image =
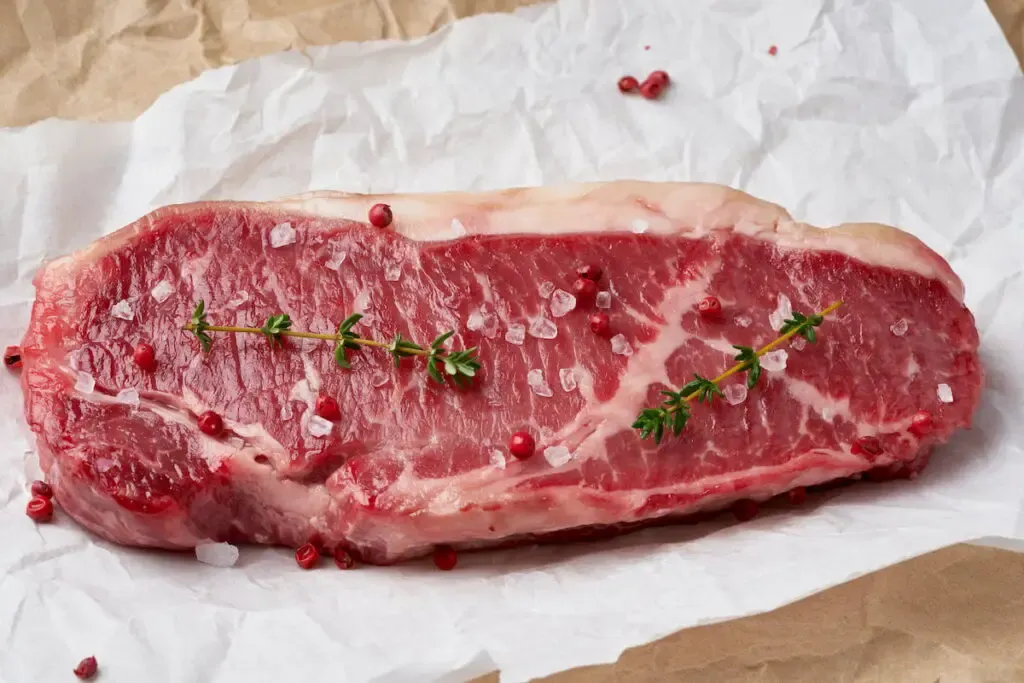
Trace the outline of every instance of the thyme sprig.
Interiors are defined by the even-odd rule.
[[[807,316],[794,311],[791,318],[785,320],[779,337],[759,349],[734,345],[739,352],[734,358],[737,363],[712,380],[698,375],[678,391],[661,391],[668,398],[657,408],[646,408],[639,413],[631,428],[639,430],[640,439],[652,438],[659,445],[667,429],[677,436],[681,434],[691,416],[690,402],[694,400],[711,404],[715,397],[725,396],[719,384],[736,373],[746,372],[746,385],[749,390],[755,387],[761,376],[762,370],[760,358],[796,335],[803,336],[810,344],[817,341],[816,329],[824,322],[825,317],[840,307],[843,302],[838,300],[819,313]]]
[[[326,340],[336,342],[334,357],[337,366],[346,369],[352,368],[347,351],[368,347],[384,349],[391,355],[397,368],[402,358],[420,356],[427,360],[426,368],[430,377],[439,384],[443,384],[448,376],[459,386],[463,386],[472,379],[480,368],[476,347],[463,350],[447,351],[443,346],[455,333],[453,329],[440,335],[426,348],[398,333],[389,343],[361,337],[353,329],[362,318],[362,314],[354,313],[346,317],[339,326],[336,334],[313,333],[294,330],[289,315],[281,313],[270,316],[262,327],[248,327],[213,325],[208,322],[205,302],[201,299],[195,308],[190,322],[182,328],[195,335],[203,352],[209,352],[212,344],[211,332],[260,334],[264,336],[272,346],[280,345],[283,337]]]

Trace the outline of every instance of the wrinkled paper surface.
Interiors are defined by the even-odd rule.
[[[1014,358],[1024,326],[1020,254],[1024,252],[1024,85],[1013,55],[983,2],[877,1],[839,7],[809,0],[779,12],[772,3],[750,1],[609,3],[564,0],[557,5],[465,20],[417,42],[340,45],[272,56],[213,71],[166,94],[134,123],[94,124],[47,121],[27,129],[0,131],[0,304],[4,339],[17,340],[28,319],[32,277],[40,264],[164,204],[201,199],[263,199],[318,188],[384,192],[477,189],[617,178],[696,180],[730,184],[787,207],[797,218],[824,225],[860,219],[893,223],[917,235],[948,258],[963,279],[981,331],[988,384],[972,430],[956,436],[917,482],[854,487],[796,513],[769,515],[742,526],[712,525],[640,532],[608,543],[467,555],[450,575],[424,564],[344,573],[298,571],[286,551],[244,548],[239,567],[223,570],[200,565],[191,558],[112,547],[90,537],[68,520],[37,528],[24,517],[25,483],[35,476],[15,378],[0,381],[0,430],[8,444],[0,456],[0,644],[0,681],[59,680],[84,654],[95,654],[113,680],[188,681],[286,680],[329,673],[343,681],[458,681],[499,667],[511,682],[575,665],[614,660],[623,649],[686,627],[764,611],[895,562],[956,542],[987,538],[1011,545],[1024,537],[1023,371]],[[659,103],[622,97],[613,86],[622,73],[644,74],[666,68],[675,84]]]

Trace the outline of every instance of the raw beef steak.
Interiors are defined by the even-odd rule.
[[[882,225],[847,225],[825,231],[795,222],[782,209],[729,189],[709,185],[614,183],[474,194],[367,196],[319,193],[273,203],[201,203],[164,208],[43,269],[23,349],[26,410],[46,475],[62,508],[94,533],[121,544],[188,549],[208,539],[296,546],[317,535],[327,547],[345,545],[373,564],[424,555],[437,544],[474,547],[633,526],[729,506],[737,500],[765,500],[795,488],[858,475],[909,476],[922,469],[932,448],[971,422],[982,384],[973,316],[962,304],[962,284],[943,260],[912,236]],[[467,390],[431,382],[420,359],[405,359],[397,370],[386,352],[363,348],[349,372],[334,364],[331,342],[293,339],[275,350],[260,335],[217,333],[207,355],[183,328],[198,300],[205,300],[210,324],[261,326],[272,313],[289,313],[297,330],[332,333],[347,313],[362,311],[361,335],[388,341],[397,331],[421,343],[454,328],[453,349],[478,345],[482,370]],[[767,360],[762,381],[745,395],[737,386],[710,406],[696,403],[686,432],[656,445],[630,428],[638,412],[699,373],[711,378],[732,364],[733,345],[759,346],[773,339],[788,307],[810,315],[838,299],[846,303],[819,328],[817,344],[793,342]],[[578,266],[603,268],[599,289],[609,292],[612,339],[590,331],[595,302],[568,299]],[[338,399],[343,416],[326,435],[312,408],[321,394]],[[508,437],[521,429],[536,436],[537,455],[522,462],[509,456]],[[382,230],[365,222],[375,201],[392,205],[396,223]],[[198,430],[196,417],[209,409],[224,417],[225,433],[215,438]],[[156,348],[157,368],[144,371],[133,362],[133,348],[144,341]],[[721,317],[702,318],[695,306],[709,294],[721,301]],[[722,383],[742,385],[741,374]]]

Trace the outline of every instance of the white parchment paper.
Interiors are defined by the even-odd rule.
[[[969,539],[1024,539],[1024,366],[1019,361],[1024,322],[1024,84],[1011,52],[983,1],[672,0],[617,2],[567,0],[514,15],[471,18],[418,42],[348,45],[273,56],[214,71],[166,94],[134,123],[103,125],[52,121],[0,134],[0,331],[7,342],[18,342],[29,315],[32,276],[42,261],[80,246],[163,204],[201,199],[267,199],[311,189],[394,191],[473,189],[617,178],[715,181],[730,184],[786,206],[797,218],[821,224],[860,220],[890,222],[916,234],[948,258],[962,277],[982,334],[988,384],[972,430],[956,436],[918,481],[848,488],[816,506],[739,525],[652,530],[602,544],[466,555],[455,573],[438,573],[425,563],[385,569],[300,571],[286,551],[245,549],[238,567],[218,570],[184,557],[124,549],[96,541],[67,519],[38,528],[23,515],[32,460],[15,377],[0,379],[0,679],[6,683],[65,680],[80,657],[95,653],[108,681],[458,681],[500,667],[509,681],[616,658],[623,649],[686,627],[763,611],[931,549]],[[659,103],[620,95],[614,84],[626,72],[642,77],[655,68],[667,69],[675,83]]]

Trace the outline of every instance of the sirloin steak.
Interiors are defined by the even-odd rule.
[[[857,476],[914,476],[926,463],[930,450],[970,423],[982,385],[975,321],[962,303],[962,284],[944,260],[915,238],[891,227],[864,223],[823,230],[795,222],[783,209],[730,189],[712,185],[622,182],[473,194],[366,196],[322,192],[270,203],[205,202],[164,208],[42,269],[23,350],[26,415],[60,507],[94,533],[121,544],[183,549],[211,540],[297,546],[316,536],[328,547],[346,546],[370,563],[388,563],[425,554],[439,544],[480,547],[636,526],[726,507],[739,500],[763,501],[790,489]],[[291,339],[275,350],[259,335],[217,333],[207,355],[183,328],[199,299],[205,300],[210,324],[261,326],[272,313],[288,312],[297,330],[331,333],[348,313],[362,311],[361,336],[389,341],[397,331],[421,343],[454,328],[453,349],[479,345],[481,371],[469,389],[435,385],[419,359],[405,359],[397,370],[386,352],[364,348],[349,372],[334,365],[331,342]],[[758,347],[776,338],[781,297],[805,314],[845,301],[821,326],[816,344],[789,343],[785,367],[766,372],[741,403],[695,404],[686,432],[656,445],[630,428],[638,412],[699,373],[710,378],[733,364],[734,344]],[[583,263],[601,267],[616,344],[590,331],[594,304],[582,302],[560,318],[573,279]],[[312,407],[320,394],[337,398],[343,417],[326,436],[311,428]],[[537,437],[537,454],[523,462],[508,456],[508,437],[521,429]],[[383,230],[366,223],[367,209],[378,201],[392,205],[396,222]],[[197,416],[209,409],[224,417],[225,433],[216,439],[197,429]],[[156,370],[143,372],[132,360],[134,347],[144,341],[156,348]],[[723,305],[720,319],[701,318],[695,305],[711,294]]]

